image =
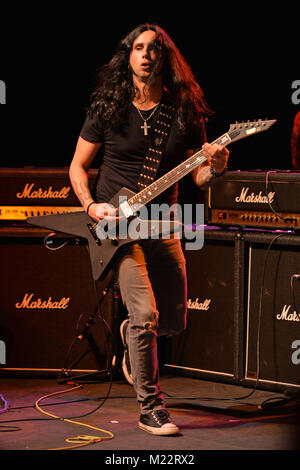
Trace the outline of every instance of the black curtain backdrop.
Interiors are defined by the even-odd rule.
[[[295,94],[295,81],[300,81],[297,36],[296,22],[299,13],[294,5],[283,9],[282,5],[264,2],[264,9],[255,3],[222,5],[213,1],[211,5],[189,2],[185,5],[177,2],[104,5],[86,2],[82,3],[47,3],[40,6],[10,6],[9,12],[3,7],[1,38],[1,58],[0,79],[6,83],[6,104],[0,106],[0,167],[5,168],[30,166],[45,167],[62,167],[69,166],[83,121],[89,94],[93,86],[97,68],[110,59],[120,39],[136,25],[146,22],[156,22],[167,31],[191,66],[205,94],[208,103],[215,113],[207,125],[208,138],[212,141],[227,130],[231,122],[264,118],[279,120],[274,127],[267,132],[231,145],[230,169],[291,169],[290,136],[294,117],[299,108],[300,92]]]

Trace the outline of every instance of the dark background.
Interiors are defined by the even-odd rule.
[[[13,5],[8,12],[3,6],[1,37],[1,60],[0,79],[6,82],[7,104],[0,106],[1,138],[0,142],[1,167],[62,167],[70,164],[83,121],[89,93],[92,89],[97,67],[110,59],[120,39],[136,26],[147,21],[156,22],[167,31],[191,66],[204,92],[208,103],[215,113],[207,126],[208,140],[213,140],[228,130],[230,122],[258,119],[279,119],[269,131],[234,144],[229,148],[231,155],[229,169],[291,169],[290,138],[293,119],[300,106],[292,103],[292,83],[299,78],[299,36],[297,39],[297,7],[264,2],[264,7],[255,3],[206,4],[186,2],[144,3],[112,3],[108,6],[100,3],[64,3],[60,5],[54,2],[34,7]]]

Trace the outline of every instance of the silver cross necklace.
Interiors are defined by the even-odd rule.
[[[152,128],[150,127],[152,126],[147,125],[147,121],[152,117],[156,110],[159,104],[159,102],[154,108],[149,116],[145,119],[144,117],[141,113],[138,107],[136,107],[137,110],[139,115],[143,121],[144,123],[142,127],[141,125],[141,129],[145,130],[144,131],[144,135],[147,136],[148,134],[148,129]]]

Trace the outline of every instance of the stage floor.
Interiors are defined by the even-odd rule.
[[[271,451],[275,450],[294,451],[300,449],[299,434],[299,399],[294,399],[282,404],[283,394],[260,390],[256,390],[249,398],[243,398],[251,392],[251,388],[179,376],[162,376],[161,381],[162,390],[167,394],[167,406],[174,422],[180,427],[181,433],[177,436],[153,436],[139,429],[137,425],[139,413],[134,391],[126,381],[113,379],[111,386],[109,381],[82,384],[82,389],[73,389],[73,385],[59,384],[56,378],[8,377],[0,377],[1,408],[0,421],[0,449],[10,451],[32,451],[54,449],[65,449],[75,445],[64,440],[81,435],[111,437],[98,442],[74,449],[81,450],[101,450],[106,458],[115,458],[123,455],[121,451],[148,451],[154,455],[152,451],[176,451],[178,455],[202,451],[231,451],[260,450]],[[70,392],[53,396],[39,401],[39,406],[48,413],[90,425],[105,431],[103,432],[81,426],[75,423],[54,419],[35,408],[35,403],[43,396],[71,389]],[[274,399],[272,407],[260,409],[260,405],[270,398]],[[8,411],[2,412],[6,401],[9,406]]]

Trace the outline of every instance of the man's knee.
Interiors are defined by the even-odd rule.
[[[148,315],[149,318],[144,322],[143,327],[144,329],[149,331],[150,330],[157,331],[158,327],[158,320],[159,316],[157,311],[152,311],[150,315]]]

